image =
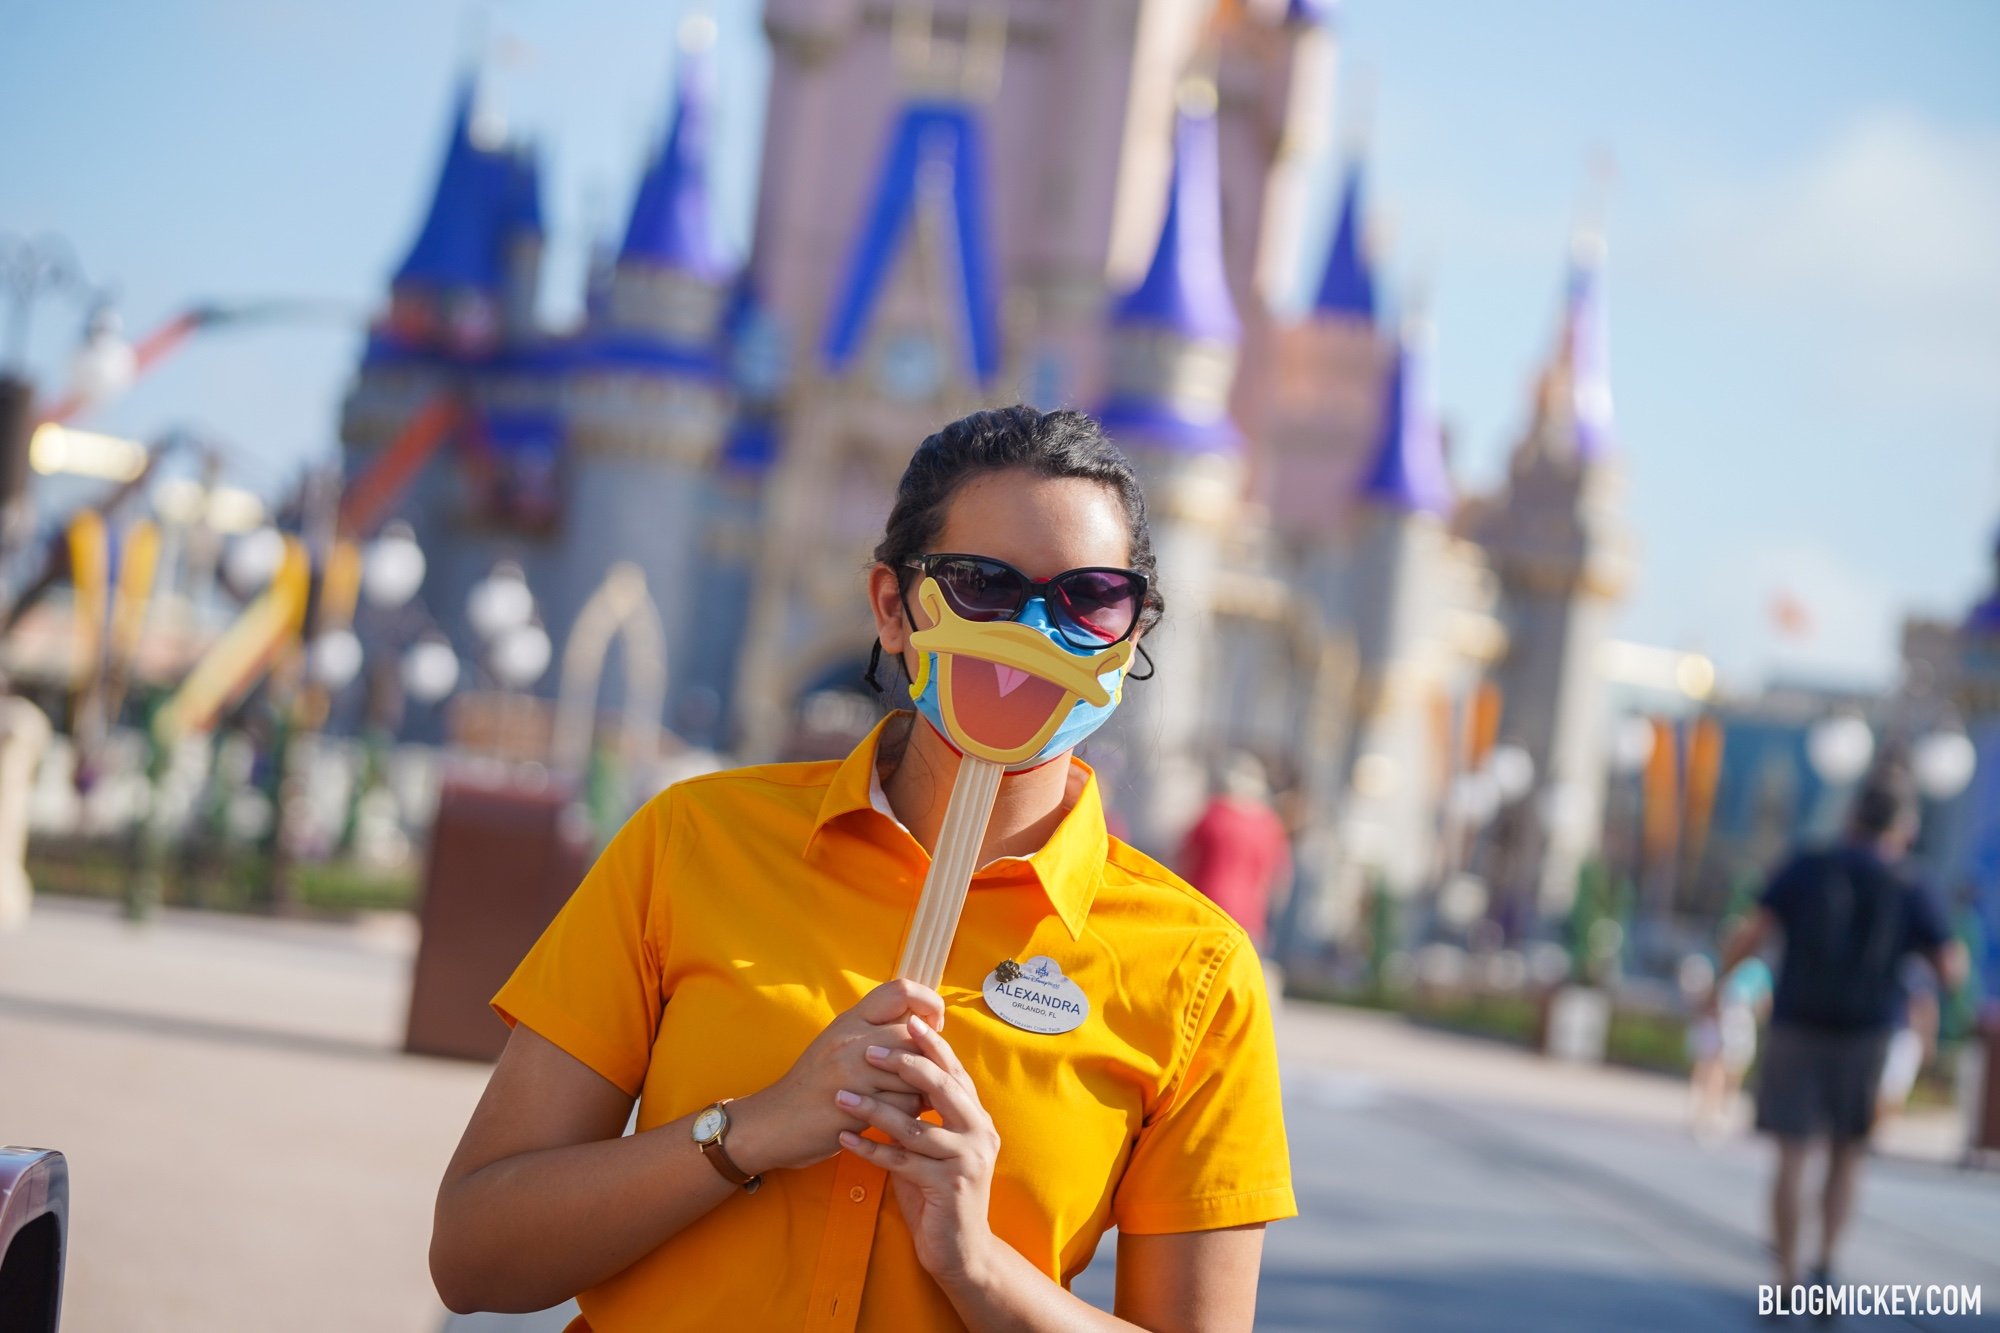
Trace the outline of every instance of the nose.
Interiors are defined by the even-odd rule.
[[[1016,618],[1017,622],[1032,628],[1049,638],[1059,646],[1074,654],[1079,652],[1067,643],[1056,626],[1048,602],[1046,592],[1038,590],[1032,593]]]

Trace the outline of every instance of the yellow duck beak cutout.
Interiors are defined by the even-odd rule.
[[[910,693],[924,712],[962,752],[1002,765],[1016,765],[1037,757],[1080,701],[1100,709],[1114,703],[1123,686],[1108,687],[1098,678],[1127,667],[1136,646],[1131,637],[1097,653],[1079,653],[1036,626],[1018,621],[970,621],[955,614],[934,579],[926,577],[918,589],[918,601],[935,624],[912,634],[910,641],[922,656]],[[936,718],[924,707],[932,670],[937,671]]]

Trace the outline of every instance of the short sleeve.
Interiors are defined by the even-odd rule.
[[[1296,1216],[1282,1112],[1277,1054],[1262,969],[1254,948],[1239,932],[1224,947],[1196,1000],[1196,1015],[1182,1072],[1163,1102],[1143,1126],[1113,1199],[1113,1220],[1120,1231],[1135,1235],[1211,1230]]]
[[[674,796],[671,788],[640,809],[612,839],[573,894],[490,1003],[509,1027],[522,1023],[634,1097],[641,1091],[663,1004],[660,960],[668,915],[660,898],[659,872],[670,833]]]
[[[1922,886],[1913,885],[1909,888],[1907,903],[1909,944],[1913,950],[1929,955],[1943,948],[1953,938],[1945,917],[1934,896]]]
[[[1781,924],[1789,924],[1795,911],[1802,885],[1807,875],[1807,859],[1802,857],[1792,857],[1771,878],[1758,900],[1758,905],[1767,910]]]

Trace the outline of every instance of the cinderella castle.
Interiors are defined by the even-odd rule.
[[[1097,414],[1146,479],[1169,618],[1147,642],[1159,666],[1089,749],[1117,823],[1141,847],[1170,856],[1224,756],[1247,750],[1272,773],[1300,829],[1313,935],[1339,934],[1372,886],[1413,894],[1460,867],[1464,813],[1446,796],[1500,744],[1532,760],[1531,818],[1487,877],[1525,911],[1562,911],[1601,827],[1607,695],[1596,661],[1631,566],[1607,373],[1600,239],[1550,237],[1552,304],[1550,347],[1499,493],[1467,495],[1455,481],[1440,428],[1426,324],[1418,312],[1392,318],[1370,241],[1365,162],[1349,152],[1330,241],[1309,247],[1300,238],[1309,157],[1331,121],[1336,31],[1327,0],[766,0],[771,73],[753,244],[743,260],[719,245],[712,218],[713,78],[699,20],[685,31],[669,117],[636,185],[621,242],[592,265],[581,324],[552,330],[536,318],[544,234],[534,153],[482,135],[474,79],[461,86],[429,211],[394,275],[343,411],[348,468],[363,469],[441,394],[456,405],[450,439],[416,473],[397,503],[431,557],[425,596],[463,646],[471,631],[451,617],[499,560],[519,564],[559,653],[580,607],[618,561],[638,565],[666,632],[668,728],[745,761],[844,752],[878,707],[858,681],[871,643],[861,577],[911,449],[941,423],[982,405],[1078,406]],[[1310,308],[1281,317],[1272,301],[1304,264],[1313,277]]]

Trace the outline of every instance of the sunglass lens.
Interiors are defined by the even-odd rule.
[[[1021,603],[1022,578],[1006,566],[990,561],[959,558],[937,562],[931,572],[955,614],[978,622],[1010,619]]]
[[[1108,570],[1079,570],[1056,580],[1052,604],[1058,628],[1074,647],[1091,647],[1119,641],[1131,631],[1138,612],[1141,595],[1138,580],[1126,573]]]

